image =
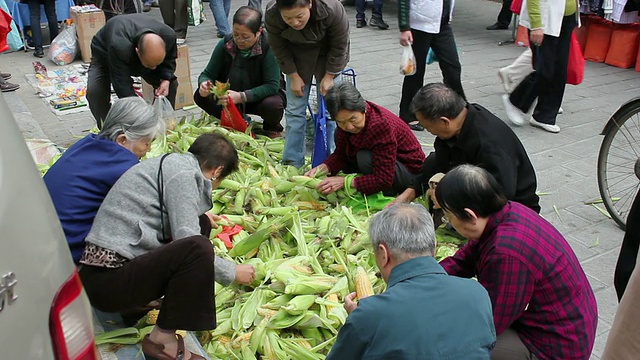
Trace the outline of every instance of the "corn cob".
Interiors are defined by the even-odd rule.
[[[374,295],[372,286],[367,273],[362,266],[358,266],[356,272],[355,279],[354,279],[357,297],[359,301],[360,300],[366,297]]]
[[[150,310],[147,314],[147,318],[146,323],[149,325],[154,325],[156,324],[159,313],[159,310],[155,309],[154,310]]]

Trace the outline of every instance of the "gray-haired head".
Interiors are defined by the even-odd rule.
[[[109,110],[99,135],[112,141],[115,141],[119,135],[124,134],[129,142],[134,142],[143,139],[152,139],[165,133],[165,122],[157,116],[151,105],[141,98],[135,96],[116,100]]]
[[[400,203],[391,206],[380,212],[374,215],[370,223],[369,232],[369,236],[375,250],[380,243],[385,243],[391,254],[397,262],[402,262],[415,257],[424,256],[434,256],[436,243],[434,225],[431,216],[423,205],[413,204]]]
[[[366,104],[364,99],[358,90],[351,83],[343,82],[342,83],[335,85],[329,90],[325,96],[326,109],[334,120],[337,114],[341,110],[358,111],[364,113],[366,109]]]
[[[466,106],[467,102],[457,93],[442,83],[430,83],[421,88],[412,100],[410,107],[410,111],[415,114],[419,113],[427,120],[434,121],[444,117],[452,119],[458,116]]]

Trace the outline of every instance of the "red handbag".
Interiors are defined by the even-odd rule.
[[[573,32],[571,38],[569,53],[567,75],[567,84],[576,85],[580,84],[583,80],[584,76],[585,60],[579,43],[575,32]]]
[[[222,108],[221,119],[221,126],[234,129],[241,132],[245,132],[248,126],[244,118],[236,106],[233,102],[229,96],[227,106]]]

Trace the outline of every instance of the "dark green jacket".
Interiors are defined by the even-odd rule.
[[[276,94],[281,90],[281,71],[263,33],[257,42],[246,57],[241,54],[231,35],[227,35],[223,40],[219,41],[211,56],[210,60],[198,79],[198,85],[207,80],[224,82],[229,81],[231,90],[240,92],[244,91],[247,96],[247,102],[255,102]]]
[[[449,276],[433,257],[418,257],[399,264],[391,271],[387,290],[382,294],[362,299],[355,310],[350,314],[345,325],[340,329],[336,342],[326,360],[355,360],[359,359],[376,360],[388,359],[399,360],[455,360],[472,360],[489,359],[496,340],[491,303],[487,292],[477,281]]]

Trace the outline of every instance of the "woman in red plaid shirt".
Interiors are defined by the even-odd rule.
[[[476,276],[478,280],[487,290],[492,302],[497,338],[496,346],[491,355],[491,360],[572,360],[588,360],[594,344],[597,322],[597,306],[593,292],[584,272],[573,250],[560,233],[548,222],[531,209],[516,202],[508,201],[500,185],[486,170],[472,165],[461,165],[448,172],[435,189],[437,202],[444,209],[445,217],[460,234],[470,241],[454,255],[441,261],[440,265],[451,275],[468,278]]]
[[[421,171],[425,156],[420,144],[408,125],[398,117],[385,108],[364,100],[358,90],[351,83],[340,83],[328,91],[325,97],[326,107],[331,116],[336,122],[338,129],[336,133],[336,149],[323,163],[305,174],[312,177],[318,170],[332,175],[325,179],[318,185],[318,189],[325,194],[334,192],[346,186],[367,195],[381,191],[390,196],[399,194],[409,187],[414,187],[419,183]],[[334,176],[341,171],[348,173],[357,173],[363,175]]]

